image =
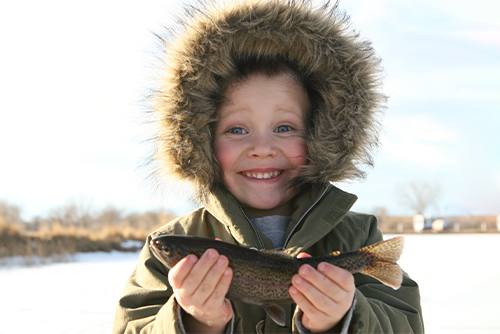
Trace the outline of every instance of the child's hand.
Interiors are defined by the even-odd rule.
[[[302,265],[299,270],[299,273],[293,276],[292,281],[292,285],[289,290],[291,297],[303,312],[302,323],[306,328],[313,332],[324,332],[334,327],[344,316],[352,305],[355,291],[354,279],[351,273],[339,267],[324,262],[319,265],[317,270],[309,265]],[[301,258],[311,256],[305,253],[301,253],[296,257]]]
[[[232,317],[233,311],[229,301],[225,297],[230,285],[232,277],[232,269],[228,266],[229,262],[226,256],[219,256],[218,252],[213,249],[209,249],[199,259],[194,255],[190,255],[181,260],[178,264],[171,269],[168,276],[170,284],[174,290],[175,297],[180,306],[184,309],[188,316],[184,318],[184,325],[187,332],[223,332],[226,325]],[[187,319],[190,316],[195,319]]]

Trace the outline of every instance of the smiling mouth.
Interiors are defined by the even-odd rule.
[[[282,170],[275,170],[277,171],[261,172],[243,172],[241,173],[247,177],[257,179],[269,179],[274,178],[278,176],[282,173]]]

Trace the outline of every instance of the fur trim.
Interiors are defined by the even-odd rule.
[[[372,165],[372,149],[378,146],[378,115],[386,98],[380,91],[380,67],[369,42],[362,40],[349,26],[348,17],[337,10],[337,5],[314,7],[309,0],[263,0],[259,1],[231,1],[224,5],[200,5],[200,9],[191,8],[181,24],[181,28],[166,44],[166,53],[160,87],[154,97],[154,112],[158,119],[159,130],[156,140],[156,159],[161,162],[159,171],[177,179],[187,180],[202,193],[210,191],[221,177],[221,170],[216,160],[212,146],[212,130],[216,120],[217,97],[221,95],[220,80],[232,77],[235,70],[235,58],[251,56],[287,59],[297,65],[297,69],[303,73],[318,78],[318,92],[323,101],[312,113],[311,127],[306,131],[309,161],[298,184],[302,185],[341,181],[365,177],[359,165]]]

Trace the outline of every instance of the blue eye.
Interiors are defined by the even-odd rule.
[[[233,128],[232,128],[228,131],[232,134],[244,134],[247,132],[244,129],[237,127]]]
[[[289,126],[283,125],[278,126],[275,130],[275,132],[279,132],[278,133],[291,131],[291,127]]]

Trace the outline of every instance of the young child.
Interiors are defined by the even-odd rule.
[[[361,40],[349,29],[347,19],[328,5],[316,9],[307,1],[268,1],[241,2],[191,11],[191,16],[169,45],[163,84],[156,97],[155,111],[159,117],[160,131],[157,137],[157,156],[163,163],[161,171],[192,183],[202,207],[173,221],[151,234],[140,256],[138,265],[126,284],[116,312],[113,327],[113,333],[296,333],[322,332],[337,333],[421,333],[423,329],[418,285],[405,274],[401,288],[394,290],[367,276],[354,274],[324,262],[316,268],[304,264],[293,278],[289,292],[295,303],[284,306],[286,314],[285,327],[277,326],[260,306],[230,301],[225,298],[233,274],[227,258],[211,248],[199,258],[190,254],[169,271],[152,254],[148,246],[151,238],[167,234],[201,236],[247,247],[282,250],[294,257],[319,256],[338,251],[352,251],[383,240],[374,217],[349,211],[357,197],[340,190],[329,183],[363,177],[359,164],[371,164],[370,150],[377,145],[377,120],[384,98],[379,89],[379,67],[370,44]]]

